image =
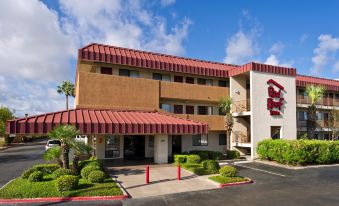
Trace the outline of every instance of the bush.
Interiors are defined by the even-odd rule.
[[[0,140],[0,147],[5,147],[7,145],[5,141],[4,140]]]
[[[220,167],[218,163],[219,162],[217,162],[214,160],[207,160],[204,164],[205,166],[204,167],[210,175],[211,174],[217,174],[219,171]]]
[[[298,165],[317,164],[324,164],[339,163],[339,142],[335,141],[313,140],[276,140],[268,139],[258,143],[257,152],[260,159],[271,160],[281,163],[286,164]]]
[[[88,179],[88,177],[92,171],[101,170],[102,170],[101,167],[88,165],[84,167],[81,171],[81,175],[84,179]]]
[[[205,168],[199,167],[195,167],[197,168],[192,168],[192,170],[191,170],[194,174],[199,175],[208,175],[209,173]]]
[[[60,169],[55,170],[52,174],[52,178],[54,179],[58,179],[60,177],[64,175],[72,175],[73,173],[74,172],[70,169],[58,168]]]
[[[228,177],[235,177],[237,172],[237,169],[235,167],[229,166],[225,166],[219,169],[219,173],[221,176]]]
[[[101,162],[94,157],[93,156],[89,158],[89,159],[81,161],[79,161],[78,165],[79,167],[80,172],[85,166],[90,165],[94,165],[102,167],[102,166]]]
[[[227,153],[227,158],[230,159],[240,159],[240,152],[235,150],[228,150]]]
[[[208,160],[209,158],[209,156],[208,151],[193,150],[189,152],[191,153],[189,154],[192,154],[199,155],[202,161],[203,160]]]
[[[31,173],[28,178],[29,181],[32,182],[38,182],[43,180],[43,173],[39,171],[34,171],[36,172]]]
[[[207,159],[214,160],[221,160],[223,158],[223,154],[220,152],[216,151],[200,150],[194,150],[190,151],[190,155],[191,154],[199,155],[202,161],[203,160],[209,160]]]
[[[97,171],[92,171],[88,176],[88,180],[93,183],[102,183],[104,181],[106,176],[104,172],[99,170],[95,170]]]
[[[201,160],[200,156],[196,155],[188,155],[186,159],[186,162],[189,163],[200,163],[201,161]]]
[[[219,160],[223,159],[223,154],[221,152],[215,151],[209,151],[209,159],[215,160]]]
[[[189,155],[174,155],[174,162],[177,163],[185,163],[187,159],[187,156]]]
[[[30,174],[33,174],[31,173],[38,171],[34,168],[30,168],[26,170],[22,173],[21,178],[25,179],[29,178]]]
[[[51,174],[55,171],[60,168],[59,165],[55,164],[38,164],[40,165],[36,165],[32,167],[37,171],[39,171],[43,172],[44,176],[46,174]]]
[[[78,177],[73,175],[63,175],[57,179],[55,184],[58,191],[62,192],[65,191],[69,191],[75,189],[78,185],[78,181],[79,183]]]

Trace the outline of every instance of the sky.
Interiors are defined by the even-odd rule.
[[[240,65],[252,61],[275,65],[297,68],[298,74],[310,75],[339,80],[339,1],[332,0],[322,1],[308,0],[292,1],[264,0],[260,1],[244,0],[137,0],[15,0],[0,0],[0,105],[6,106],[14,110],[17,117],[42,113],[65,110],[65,97],[56,92],[56,87],[64,80],[75,81],[75,74],[78,48],[94,42],[195,58]],[[74,98],[69,105],[74,105]]]

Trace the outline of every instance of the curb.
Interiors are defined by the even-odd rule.
[[[121,195],[117,196],[103,196],[83,197],[61,197],[41,198],[32,198],[12,199],[0,199],[0,203],[29,203],[48,202],[60,202],[79,201],[95,201],[114,200],[121,200],[129,198],[127,195]]]
[[[240,182],[229,183],[223,184],[219,184],[219,188],[228,187],[230,186],[234,186],[241,185],[254,183],[254,181],[250,179],[248,181]]]

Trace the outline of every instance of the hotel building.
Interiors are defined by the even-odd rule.
[[[298,75],[296,69],[250,62],[244,65],[234,65],[187,58],[98,44],[91,44],[79,49],[76,74],[75,109],[67,111],[55,112],[9,121],[7,125],[7,134],[24,135],[44,135],[57,125],[64,124],[71,124],[77,127],[95,149],[96,156],[100,159],[117,159],[154,158],[155,163],[166,163],[171,154],[194,150],[213,150],[225,153],[227,149],[237,150],[256,159],[256,147],[258,142],[267,138],[295,139],[306,131],[306,111],[311,102],[305,93],[305,87],[311,84],[323,86],[326,90],[325,96],[317,104],[317,123],[316,136],[320,139],[329,139],[332,129],[328,123],[329,114],[332,109],[339,109],[339,81],[314,77]],[[224,97],[232,97],[232,112],[234,123],[230,137],[226,136],[224,115],[219,108],[219,100]]]

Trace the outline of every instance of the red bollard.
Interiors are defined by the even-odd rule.
[[[147,164],[146,169],[146,184],[149,184],[149,167]]]
[[[179,182],[181,178],[181,171],[180,164],[178,164],[178,167],[177,176]]]

